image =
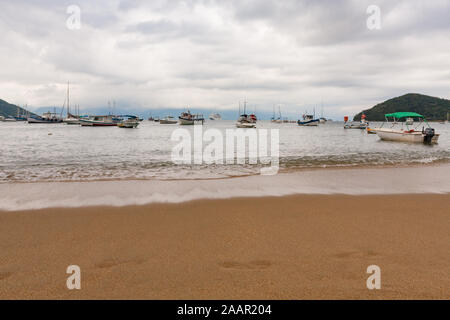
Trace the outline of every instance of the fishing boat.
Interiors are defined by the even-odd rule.
[[[195,123],[199,123],[203,124],[204,123],[204,119],[203,115],[197,114],[191,114],[189,110],[187,112],[183,112],[179,117],[179,124],[182,125],[194,125]]]
[[[159,120],[160,124],[177,124],[178,121],[173,117],[172,116],[168,116],[162,119]]]
[[[60,115],[59,116],[56,112],[52,112],[48,111],[41,116],[33,116],[28,118],[27,120],[29,124],[52,124],[61,123],[64,121],[63,120]]]
[[[120,122],[116,123],[119,128],[135,128],[139,125],[139,121],[140,122],[138,117],[130,115],[124,115],[123,118],[126,118]]]
[[[244,102],[244,109],[242,114],[240,114],[238,119],[236,123],[236,127],[239,128],[255,128],[256,126],[256,115],[254,118],[249,115],[246,114],[246,102]],[[239,106],[239,114],[240,112],[240,104]]]
[[[424,116],[413,112],[395,112],[397,113],[385,114],[386,121],[380,128],[376,128],[376,132],[381,140],[406,142],[417,143],[433,144],[438,142],[439,134],[436,134],[434,129],[430,127]],[[408,124],[397,121],[406,117],[416,118],[419,120],[417,124],[416,128],[411,128]],[[421,130],[416,130],[424,122],[427,126],[427,129],[423,125]],[[384,127],[385,124],[391,127]],[[388,121],[391,117],[393,121]]]
[[[320,121],[319,119],[315,119],[314,115],[312,115],[304,114],[302,117],[303,120],[298,120],[297,122],[299,126],[318,126]]]
[[[363,114],[360,121],[356,123],[352,122],[353,123],[349,123],[347,115],[345,118],[344,116],[344,129],[358,129],[365,130],[368,126],[369,128],[369,124],[366,120],[366,116]]]
[[[211,115],[210,113],[209,119],[212,120],[220,120],[222,119],[220,114],[216,113],[212,113]]]
[[[95,116],[91,116],[87,118],[81,118],[79,119],[81,126],[89,126],[100,127],[115,126],[122,121],[122,119],[111,115],[99,115]]]

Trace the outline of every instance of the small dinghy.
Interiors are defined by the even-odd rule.
[[[369,127],[369,123],[366,120],[366,116],[363,114],[361,117],[361,118],[360,122],[354,123],[356,122],[349,123],[348,118],[349,117],[344,117],[344,121],[345,121],[344,125],[344,129],[357,129],[364,130],[368,128]]]

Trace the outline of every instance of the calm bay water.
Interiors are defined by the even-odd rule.
[[[25,123],[0,123],[0,183],[42,181],[74,181],[130,179],[183,179],[222,178],[260,173],[260,165],[177,165],[171,162],[172,148],[176,143],[169,140],[174,129],[181,128],[193,130],[191,126],[166,125],[145,121],[136,129],[122,129],[115,127],[97,128],[63,125],[33,125]],[[280,128],[280,171],[293,171],[308,168],[370,166],[450,162],[450,125],[434,123],[433,126],[440,135],[439,144],[431,146],[414,144],[380,141],[377,135],[369,135],[361,130],[344,130],[342,122],[329,123],[316,127],[300,127],[296,124],[275,124],[265,121],[259,121],[258,128]],[[207,121],[202,129],[217,128],[223,132],[227,129],[235,129],[234,121]]]

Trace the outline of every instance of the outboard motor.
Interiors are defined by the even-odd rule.
[[[432,140],[432,139],[435,135],[435,130],[432,128],[426,128],[424,132],[425,136],[424,137],[424,143],[427,144],[431,144]]]

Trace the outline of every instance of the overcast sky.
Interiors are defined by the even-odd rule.
[[[334,0],[260,0],[148,1],[126,0],[72,0],[9,1],[0,0],[0,98],[16,104],[38,106],[63,105],[67,83],[70,79],[73,101],[83,108],[105,106],[109,100],[115,100],[120,108],[181,108],[185,106],[218,110],[236,108],[239,100],[246,100],[258,110],[272,110],[272,104],[283,104],[283,110],[299,113],[323,103],[327,116],[351,115],[386,99],[414,91],[450,99],[450,0],[419,1],[371,0],[338,1]],[[369,4],[381,8],[381,29],[370,30],[367,26]],[[72,30],[67,27],[67,21],[72,15],[67,13],[68,5],[77,5],[81,10],[81,28]]]

